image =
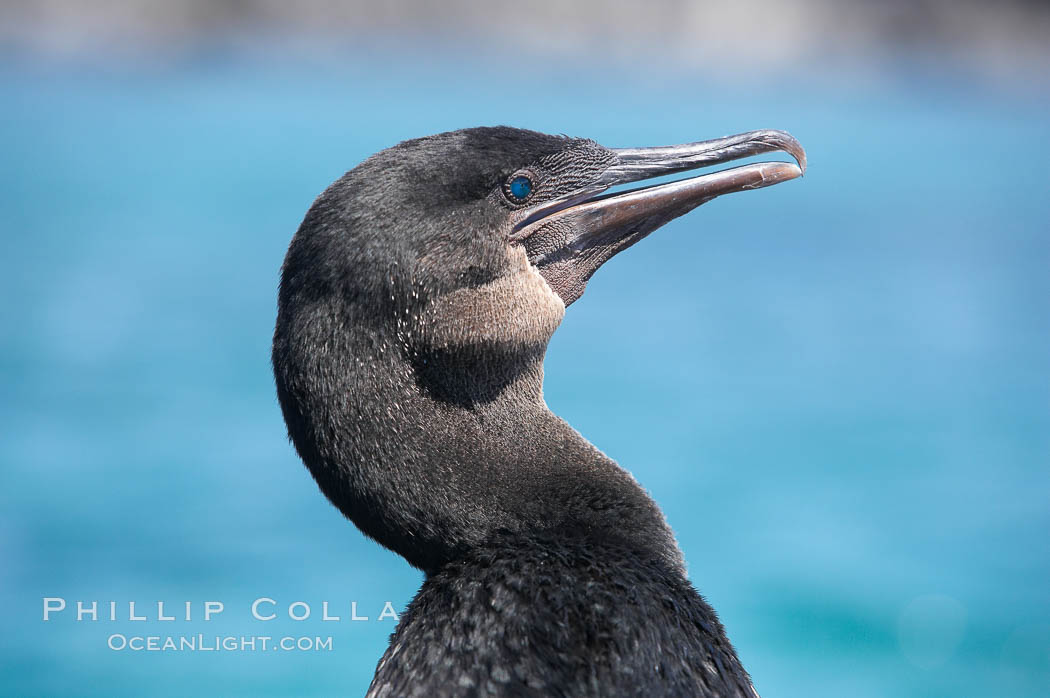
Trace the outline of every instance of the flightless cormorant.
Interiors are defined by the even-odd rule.
[[[370,157],[330,186],[311,206],[290,245],[282,270],[273,353],[277,392],[291,440],[325,495],[365,533],[424,572],[425,581],[399,622],[370,687],[369,696],[755,696],[754,689],[714,612],[688,581],[679,547],[659,508],[634,478],[546,408],[542,391],[542,364],[548,340],[597,267],[663,224],[722,194],[762,187],[799,177],[805,168],[804,150],[787,132],[761,131],[665,148],[609,149],[589,140],[498,127],[468,129],[407,141]],[[773,151],[787,151],[798,163],[760,162],[610,195],[613,186]]]

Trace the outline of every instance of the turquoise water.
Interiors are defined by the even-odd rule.
[[[456,63],[404,68],[354,64],[286,68],[223,61],[106,73],[9,63],[0,73],[0,227],[2,235],[0,510],[1,694],[12,695],[362,694],[394,623],[375,620],[385,600],[402,609],[422,579],[400,559],[366,540],[324,501],[285,439],[267,362],[278,268],[289,239],[316,193],[363,157],[404,138],[470,125],[503,123],[591,137],[611,147],[682,142],[758,128],[787,128],[807,146],[811,168],[804,180],[716,201],[661,230],[602,269],[555,337],[546,362],[548,404],[652,490],[679,536],[695,583],[715,605],[763,696],[1045,696],[1050,694],[1050,215],[1046,93],[978,88],[958,78],[732,84],[678,76],[655,84],[642,70],[613,78],[543,71],[528,86]],[[111,634],[332,635],[331,652],[131,652],[106,647]],[[42,598],[109,602],[137,601],[149,621],[75,621],[71,609],[44,623]],[[247,609],[258,597],[311,604],[310,620],[257,622]],[[192,601],[194,621],[156,621],[156,601],[178,608]],[[222,600],[227,610],[206,624],[198,617],[206,600]],[[342,622],[319,621],[325,599]],[[370,621],[347,621],[351,600]]]

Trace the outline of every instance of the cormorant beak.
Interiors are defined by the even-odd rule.
[[[762,130],[711,140],[672,146],[612,150],[616,158],[592,185],[570,196],[544,203],[531,210],[515,227],[513,239],[523,244],[531,262],[567,306],[580,297],[588,280],[601,264],[669,221],[723,194],[761,188],[800,177],[806,169],[806,156],[801,144],[787,132],[772,130]],[[750,164],[668,183],[646,186],[623,192],[603,194],[610,187],[699,168],[751,156],[778,151],[789,153],[798,163],[770,162]]]

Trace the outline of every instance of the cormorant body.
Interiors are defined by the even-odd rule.
[[[599,265],[669,220],[721,194],[774,184],[802,174],[794,163],[760,163],[615,195],[602,194],[608,187],[759,153],[787,150],[804,166],[803,150],[787,133],[766,131],[666,148],[612,150],[588,141],[499,127],[462,130],[405,142],[370,158],[335,182],[311,207],[290,246],[282,272],[273,355],[278,394],[291,439],[325,495],[365,533],[423,571],[426,579],[395,631],[368,693],[372,696],[754,696],[754,690],[714,612],[687,580],[680,550],[659,508],[631,476],[548,409],[542,397],[542,363],[548,340]]]

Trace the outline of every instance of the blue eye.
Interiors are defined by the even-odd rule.
[[[518,201],[523,201],[530,195],[533,185],[532,181],[527,176],[517,176],[509,183],[509,191],[512,197]]]

